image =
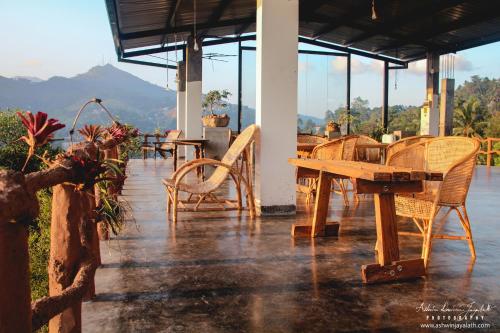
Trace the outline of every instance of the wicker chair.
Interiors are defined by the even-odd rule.
[[[196,159],[184,164],[172,174],[171,178],[163,179],[163,183],[166,187],[167,193],[167,217],[172,210],[172,218],[173,222],[177,222],[177,215],[178,211],[213,211],[242,210],[241,186],[244,185],[246,192],[246,197],[247,207],[252,218],[255,216],[255,206],[252,181],[252,173],[250,160],[250,148],[255,139],[258,129],[255,125],[251,125],[244,130],[235,140],[224,156],[221,161],[206,158]],[[186,176],[190,173],[198,168],[207,165],[215,167],[214,171],[208,179],[200,182],[190,183],[186,181]],[[216,192],[226,180],[230,176],[235,183],[237,200],[221,199],[217,197]],[[180,200],[179,196],[179,192],[183,192],[188,194],[188,200]],[[198,196],[197,200],[192,200],[194,196]],[[201,203],[208,207],[200,207]]]
[[[429,260],[433,238],[459,240],[467,240],[472,258],[476,256],[470,223],[465,204],[476,161],[476,156],[479,149],[479,144],[477,140],[463,137],[442,137],[428,140],[424,142],[417,143],[395,153],[387,161],[387,165],[408,167],[443,172],[444,178],[442,182],[436,182],[426,181],[424,185],[424,192],[405,195],[397,195],[395,199],[397,215],[412,218],[420,233],[401,232],[402,235],[416,235],[423,238],[422,257],[426,266]],[[466,236],[447,235],[440,234],[441,230],[448,215],[452,210],[456,211]],[[434,226],[437,214],[444,207],[449,207],[445,217]]]
[[[298,134],[297,137],[297,142],[300,143],[305,143],[322,144],[329,141],[328,140],[327,138],[326,138],[310,134]],[[310,152],[300,151],[298,151],[297,154],[299,158],[310,158],[311,156]]]
[[[172,156],[175,148],[175,145],[171,143],[168,143],[168,141],[176,140],[177,139],[181,136],[182,132],[182,130],[170,130],[167,135],[166,138],[166,142],[157,147],[155,153],[155,155],[157,151],[163,158],[167,158],[167,157],[166,153],[170,153]]]
[[[372,163],[380,163],[381,159],[380,149],[376,148],[366,148],[362,149],[356,149],[356,155],[355,160],[360,161]],[[378,141],[368,136],[364,135],[360,135],[357,141],[357,144],[378,144]]]
[[[409,137],[396,141],[386,147],[386,163],[392,155],[401,150],[404,149],[409,146],[420,142],[424,142],[434,138],[434,136],[428,135],[423,135],[419,136],[415,136]]]
[[[350,161],[354,160],[356,143],[359,137],[355,135],[352,135],[326,142],[315,147],[310,157],[314,159],[331,160],[345,160]],[[305,187],[300,185],[299,190],[306,194],[306,204],[309,205],[314,195],[316,189],[317,179],[316,177],[313,178],[309,175],[306,174],[297,176],[301,178],[310,178],[309,186]],[[349,200],[347,195],[348,191],[347,186],[344,182],[344,179],[334,179],[334,183],[332,188],[335,193],[343,195],[344,205],[349,206]],[[338,185],[339,191],[335,190],[335,185]]]

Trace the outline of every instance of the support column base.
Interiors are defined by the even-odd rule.
[[[295,215],[296,213],[296,206],[294,205],[274,205],[270,206],[259,206],[258,209],[258,215],[263,216],[280,216]]]
[[[413,259],[411,260],[394,261],[391,265],[382,266],[379,264],[362,265],[361,272],[363,283],[367,284],[388,282],[418,278],[426,275],[426,272],[423,259]]]
[[[292,225],[292,229],[291,231],[292,237],[327,237],[338,236],[339,229],[340,225],[338,222],[329,222],[325,224],[325,228],[323,233],[314,235],[312,233],[313,228],[312,225],[300,224],[296,224]]]

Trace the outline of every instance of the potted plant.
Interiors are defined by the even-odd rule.
[[[227,98],[232,94],[227,90],[211,90],[206,94],[202,104],[204,110],[207,114],[202,117],[202,122],[205,127],[225,127],[229,125],[230,117],[226,113],[218,114],[214,113],[217,111],[221,111],[227,107]]]

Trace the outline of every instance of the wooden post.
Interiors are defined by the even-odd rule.
[[[25,333],[31,332],[31,304],[28,245],[28,230],[27,226],[20,223],[0,223],[0,284],[1,288],[0,297],[0,333],[7,333],[14,332]]]
[[[374,198],[376,218],[376,225],[378,244],[377,252],[378,259],[378,263],[383,266],[387,265],[395,261],[399,260],[399,253],[398,236],[396,224],[396,216],[394,200],[394,193],[381,194],[375,193]]]
[[[487,138],[487,161],[486,163],[489,168],[491,166],[492,154],[492,140],[491,138]]]

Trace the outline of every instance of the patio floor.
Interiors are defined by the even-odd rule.
[[[291,224],[308,220],[311,213],[304,205],[304,198],[299,196],[298,216],[250,219],[245,211],[240,217],[236,212],[198,213],[180,213],[177,226],[166,222],[165,195],[160,179],[171,173],[171,160],[130,160],[129,175],[123,193],[133,210],[136,223],[130,221],[122,234],[109,242],[101,242],[103,266],[96,271],[96,299],[83,305],[83,332],[364,332],[420,331],[421,324],[438,323],[465,323],[457,320],[427,320],[427,315],[438,315],[442,312],[422,312],[421,304],[454,309],[471,302],[474,309],[490,304],[496,307],[489,311],[470,313],[480,317],[467,323],[490,324],[500,330],[500,190],[500,168],[477,167],[469,196],[468,205],[478,258],[472,264],[466,242],[435,240],[427,278],[405,282],[368,286],[361,283],[360,265],[375,262],[373,250],[376,238],[372,197],[362,198],[358,206],[344,209],[339,196],[332,196],[330,218],[342,222],[339,237],[293,240],[290,236]],[[400,237],[403,258],[419,257],[420,243],[416,238]],[[452,215],[447,229],[461,231],[457,218]],[[399,225],[410,228],[410,224],[403,222]]]

